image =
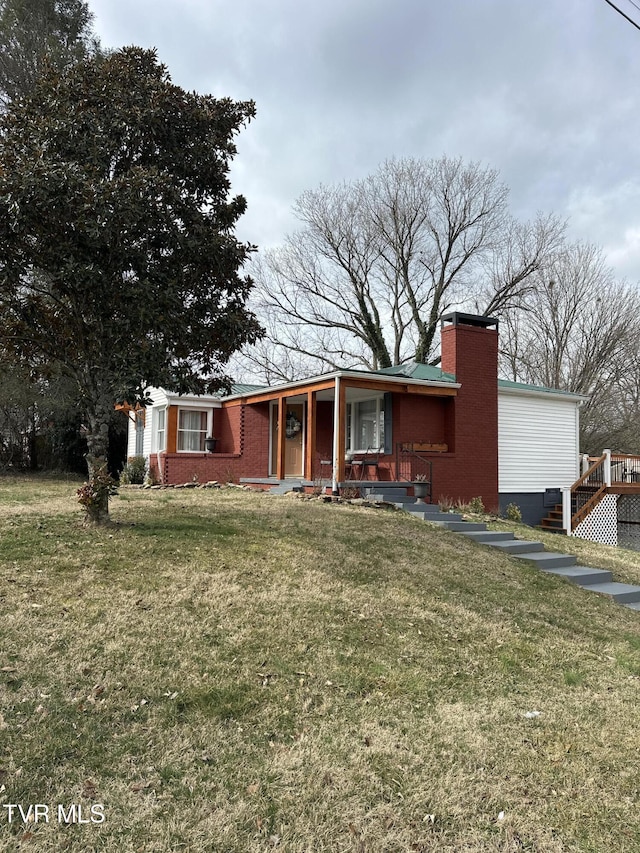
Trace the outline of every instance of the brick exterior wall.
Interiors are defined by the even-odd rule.
[[[443,496],[468,500],[479,495],[487,509],[497,509],[499,505],[498,492],[498,402],[497,381],[498,335],[497,330],[461,324],[443,327],[441,339],[442,360],[441,365],[443,371],[455,374],[457,382],[462,385],[455,400],[455,411],[449,414],[449,428],[454,440],[448,442],[454,454],[450,459],[435,459],[434,464],[434,499]]]
[[[237,482],[242,477],[267,478],[269,471],[268,457],[269,445],[269,407],[267,402],[253,405],[237,405],[214,410],[214,434],[218,440],[215,453],[161,453],[162,478],[157,470],[155,453],[150,460],[155,476],[165,484],[178,484],[192,482],[195,478],[202,483],[212,480]]]
[[[451,444],[450,438],[447,434],[447,425],[445,413],[451,398],[424,397],[426,396],[392,394],[393,423],[393,443],[415,442],[442,443]]]
[[[429,454],[433,468],[433,500],[443,497],[467,501],[480,495],[487,509],[498,509],[498,421],[497,366],[498,339],[497,330],[459,323],[442,328],[442,370],[455,375],[461,386],[456,397],[445,398],[407,394],[392,394],[393,425],[392,430],[393,454],[380,457],[379,476],[381,480],[396,480],[396,444],[403,442],[446,443],[449,452]],[[214,434],[219,441],[215,453],[161,453],[162,481],[167,484],[191,483],[196,475],[199,482],[236,480],[243,478],[267,478],[269,474],[269,402],[225,406],[214,411]],[[316,417],[316,451],[314,463],[315,477],[320,459],[331,459],[333,450],[333,401],[318,401]],[[150,459],[152,470],[157,466],[154,453]]]

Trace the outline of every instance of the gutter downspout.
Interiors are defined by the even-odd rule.
[[[338,484],[338,439],[340,426],[339,421],[340,378],[339,375],[335,377],[334,396],[333,450],[332,467],[332,495],[339,495]]]

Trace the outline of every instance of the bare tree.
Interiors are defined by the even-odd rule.
[[[607,266],[601,249],[585,242],[564,247],[536,276],[525,306],[507,317],[501,335],[503,370],[513,379],[588,395],[591,399],[581,415],[582,447],[589,452],[600,452],[603,445],[629,444],[629,426],[638,416],[638,354],[640,347],[640,330],[637,320],[640,315],[640,293],[636,287],[615,280],[612,270]]]
[[[437,359],[437,329],[442,314],[454,307],[474,307],[482,312],[502,312],[519,302],[530,287],[530,277],[562,240],[564,224],[554,217],[539,217],[534,223],[523,225],[512,220],[507,209],[508,192],[495,171],[475,164],[445,157],[432,160],[409,159],[386,161],[375,174],[363,180],[305,192],[293,208],[304,228],[287,237],[282,248],[266,253],[254,270],[260,299],[259,314],[266,318],[272,344],[310,359],[320,354],[318,365],[343,366],[350,363],[374,368],[390,366],[412,358],[421,362]]]

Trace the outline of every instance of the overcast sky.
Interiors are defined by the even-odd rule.
[[[257,102],[257,118],[237,138],[239,152],[232,172],[233,190],[245,194],[249,207],[238,228],[238,236],[264,247],[276,245],[297,226],[290,207],[305,188],[367,176],[386,158],[458,156],[495,167],[511,190],[511,210],[522,219],[550,210],[569,218],[571,237],[601,244],[617,274],[640,282],[640,109],[640,33],[603,0],[326,0],[314,3],[298,0],[89,0],[103,46],[154,46],[175,82],[190,90]],[[616,0],[616,5],[640,23],[640,0]]]

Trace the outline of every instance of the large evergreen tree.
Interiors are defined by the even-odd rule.
[[[18,355],[72,377],[80,392],[86,420],[90,477],[104,470],[109,419],[116,400],[140,400],[146,384],[164,385],[181,392],[208,392],[225,385],[224,366],[231,354],[246,342],[256,341],[262,330],[244,304],[253,282],[239,272],[253,247],[236,241],[232,228],[246,207],[243,197],[229,198],[228,164],[235,152],[233,137],[254,114],[253,102],[237,102],[189,93],[174,85],[153,51],[131,48],[78,64],[64,74],[48,73],[28,97],[12,104],[0,122],[0,340]],[[91,511],[96,522],[108,517],[107,495]]]
[[[99,43],[92,30],[93,17],[86,0],[0,0],[0,113],[12,102],[29,94],[46,68],[64,71],[77,62],[100,53]],[[0,347],[0,429],[3,433],[0,463],[34,468],[43,463],[55,467],[66,467],[69,463],[69,452],[84,442],[78,431],[74,436],[67,425],[78,420],[77,392],[69,382],[46,379],[15,361],[8,352]],[[56,439],[60,433],[57,424],[64,428],[65,446]],[[122,418],[115,414],[111,425],[121,427]]]
[[[0,105],[27,95],[35,85],[47,66],[63,70],[80,60],[99,52],[98,42],[91,30],[93,16],[85,0],[0,0]]]

